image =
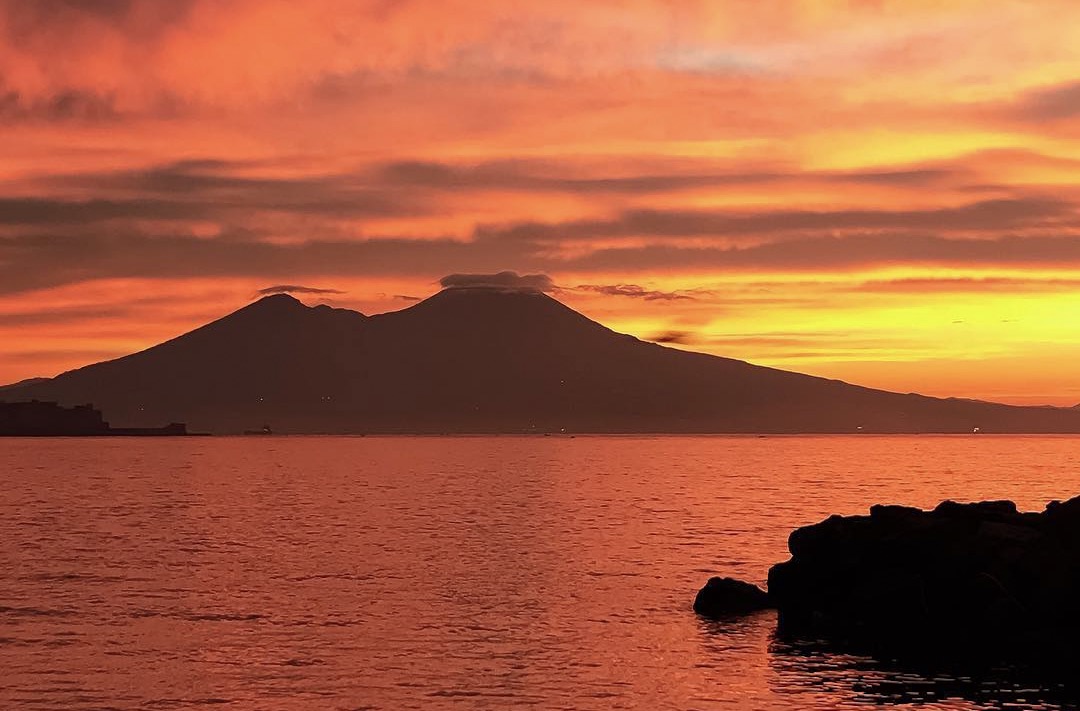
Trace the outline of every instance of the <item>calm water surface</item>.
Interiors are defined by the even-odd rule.
[[[232,709],[860,709],[1069,709],[1054,685],[915,672],[856,657],[782,645],[771,637],[775,621],[768,613],[725,625],[703,621],[689,610],[694,594],[711,573],[763,581],[771,564],[785,558],[788,531],[835,513],[860,513],[876,501],[928,506],[944,499],[1012,498],[1029,510],[1080,493],[1080,438],[984,437],[279,438],[0,440],[0,708],[71,709],[227,708]]]

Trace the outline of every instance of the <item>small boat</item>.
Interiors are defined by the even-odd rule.
[[[242,433],[245,435],[272,435],[273,432],[269,425],[264,425],[261,429],[255,430],[246,430]]]

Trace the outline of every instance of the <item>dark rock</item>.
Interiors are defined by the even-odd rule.
[[[694,604],[694,611],[701,615],[714,618],[750,613],[772,608],[768,594],[755,585],[731,578],[712,577],[697,594]]]
[[[767,594],[752,588],[778,610],[779,631],[783,636],[853,642],[889,651],[980,654],[995,657],[1038,655],[1040,659],[1071,658],[1074,641],[1080,638],[1080,500],[1051,503],[1043,513],[1020,513],[1012,501],[944,502],[931,511],[898,506],[873,506],[869,516],[835,516],[793,532],[789,539],[791,559],[770,569]],[[739,598],[733,581],[713,579],[699,595],[695,605],[723,610]]]
[[[970,503],[960,503],[949,500],[940,503],[932,513],[946,516],[979,520],[1007,520],[1019,516],[1015,503],[1011,501],[990,501]]]

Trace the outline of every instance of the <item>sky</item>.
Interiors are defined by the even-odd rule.
[[[963,0],[623,0],[520,2],[516,0],[0,0],[0,383],[44,376],[148,347],[238,308],[269,289],[292,286],[299,299],[375,313],[403,308],[437,291],[446,274],[515,271],[538,276],[556,298],[616,330],[670,345],[900,391],[1028,403],[1080,404],[1080,74],[1080,5],[1072,0],[978,2]]]

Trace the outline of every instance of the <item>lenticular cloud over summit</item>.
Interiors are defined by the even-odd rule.
[[[556,287],[550,276],[543,274],[520,275],[512,271],[505,271],[495,274],[450,274],[440,279],[440,285],[446,289],[471,288],[487,288],[508,291],[539,292],[544,293],[555,291]]]
[[[265,296],[281,294],[333,295],[338,295],[346,293],[336,289],[287,284],[266,287],[255,292],[257,296]]]

